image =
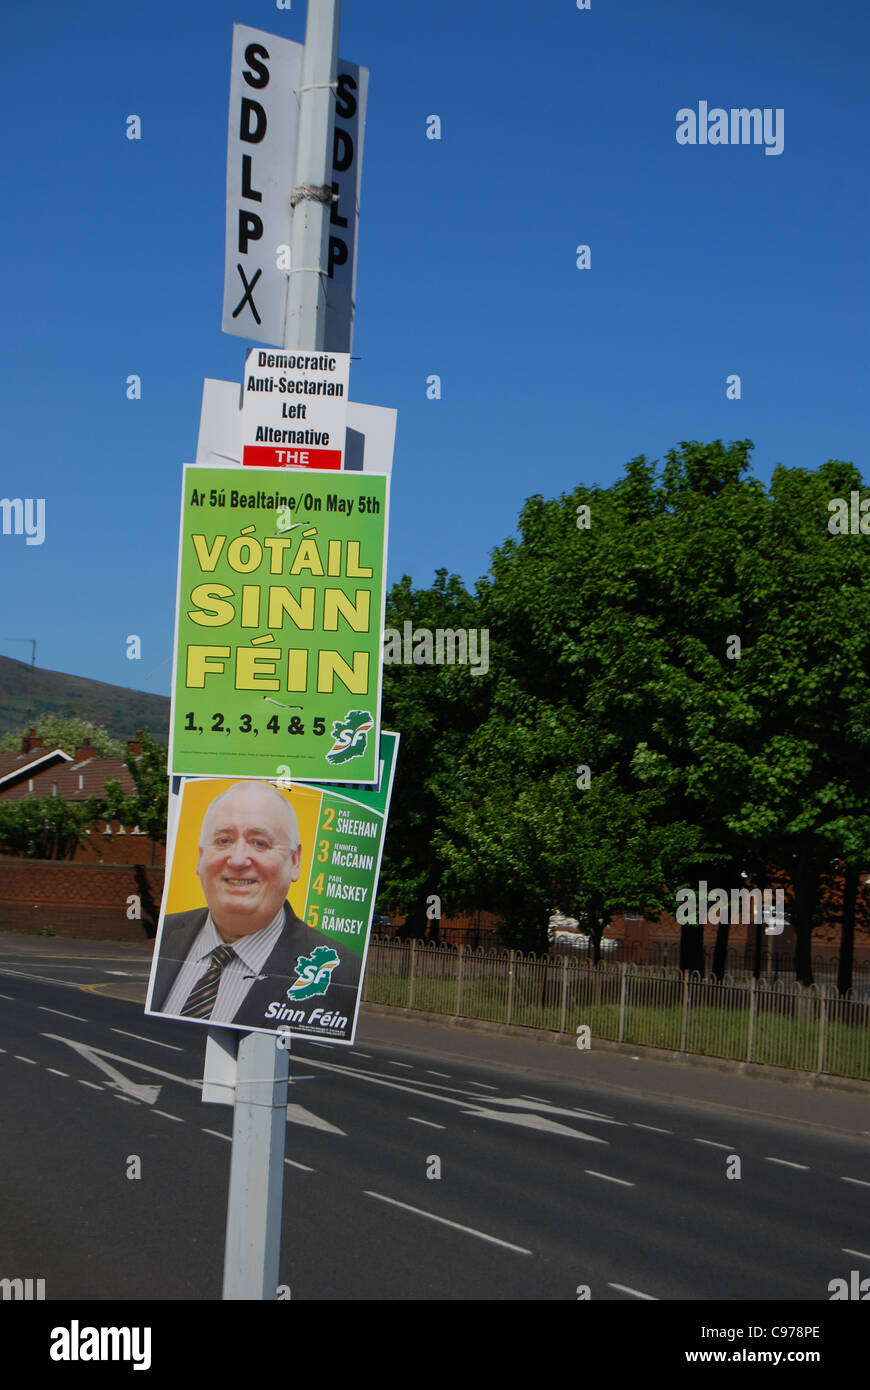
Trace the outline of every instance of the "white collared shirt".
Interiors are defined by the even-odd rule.
[[[256,932],[227,944],[220,935],[209,912],[174,982],[163,1007],[163,1012],[179,1016],[190,993],[207,972],[211,964],[210,953],[218,946],[231,945],[237,957],[224,967],[219,978],[218,994],[209,1021],[213,1023],[231,1022],[257,977],[261,974],[270,955],[277,943],[284,925],[284,903],[270,923]]]

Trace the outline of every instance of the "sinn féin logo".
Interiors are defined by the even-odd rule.
[[[327,993],[331,980],[332,973],[340,962],[337,954],[331,947],[317,946],[309,957],[299,956],[296,965],[297,980],[287,991],[287,997],[293,1000],[299,1000]]]
[[[374,720],[369,712],[359,710],[349,711],[344,721],[337,720],[333,722],[332,728],[333,746],[326,755],[326,760],[333,765],[340,764],[364,754],[367,747],[367,733],[374,727]]]

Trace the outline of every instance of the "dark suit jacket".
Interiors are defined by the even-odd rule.
[[[332,1036],[350,1036],[360,975],[361,957],[309,927],[296,916],[289,903],[284,902],[285,925],[262,971],[263,978],[255,980],[231,1022],[235,1025],[277,1029],[282,1026],[312,1034],[327,1032]],[[186,912],[167,915],[164,922],[150,1011],[162,1012],[175,979],[207,917],[207,907]],[[290,1000],[286,991],[297,981],[297,958],[309,955],[317,946],[331,946],[339,956],[339,965],[332,971],[327,992],[301,1000]],[[347,1027],[324,1029],[319,1021],[326,1013],[347,1019]],[[322,1011],[317,1021],[309,1023],[311,1012],[318,1007]],[[275,1008],[268,1013],[271,1004],[287,1010],[281,1017]]]

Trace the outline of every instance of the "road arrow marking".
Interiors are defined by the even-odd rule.
[[[539,1115],[528,1113],[532,1107],[528,1102],[515,1099],[503,1101],[496,1097],[485,1097],[486,1104],[480,1104],[484,1098],[470,1092],[462,1092],[459,1087],[447,1088],[424,1082],[426,1089],[422,1089],[421,1085],[391,1077],[383,1077],[367,1070],[307,1058],[305,1063],[317,1069],[330,1071],[445,1104],[458,1107],[467,1115],[495,1119],[543,1131],[566,1134],[592,1142],[603,1143],[607,1141]],[[509,1106],[522,1105],[524,1113],[505,1113],[489,1108],[498,1104]],[[538,1107],[547,1109],[548,1115],[563,1113],[577,1119],[577,1113],[555,1107]],[[459,1091],[458,1095],[442,1094],[448,1089]],[[606,1120],[603,1122],[617,1124],[621,1122]]]
[[[288,1121],[327,1132],[336,1134],[346,1137],[346,1132],[321,1117],[314,1114],[300,1105],[296,1104],[288,1104],[286,1108]]]
[[[111,1078],[114,1085],[123,1092],[150,1105],[156,1102],[162,1087],[133,1082],[114,1066],[110,1062],[120,1062],[146,1071],[166,1079],[199,1089],[203,1083],[199,1080],[181,1077],[140,1061],[121,1056],[63,1036],[45,1033],[41,1036],[65,1043]]]
[[[562,1134],[591,1142],[608,1143],[597,1136],[590,1135],[542,1115],[529,1113],[506,1113],[480,1107],[476,1107],[465,1112],[473,1115],[544,1132]]]

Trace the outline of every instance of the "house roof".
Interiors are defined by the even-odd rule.
[[[67,801],[75,802],[104,797],[107,780],[119,780],[125,795],[135,793],[135,784],[121,757],[90,757],[77,763],[69,759],[62,763],[56,762],[40,769],[29,767],[24,769],[19,777],[12,781],[0,782],[0,800],[15,800],[51,796],[57,796]]]
[[[54,767],[63,762],[71,763],[74,759],[58,747],[52,750],[41,748],[27,752],[0,752],[0,796],[5,788],[17,780],[30,778],[39,770]]]

